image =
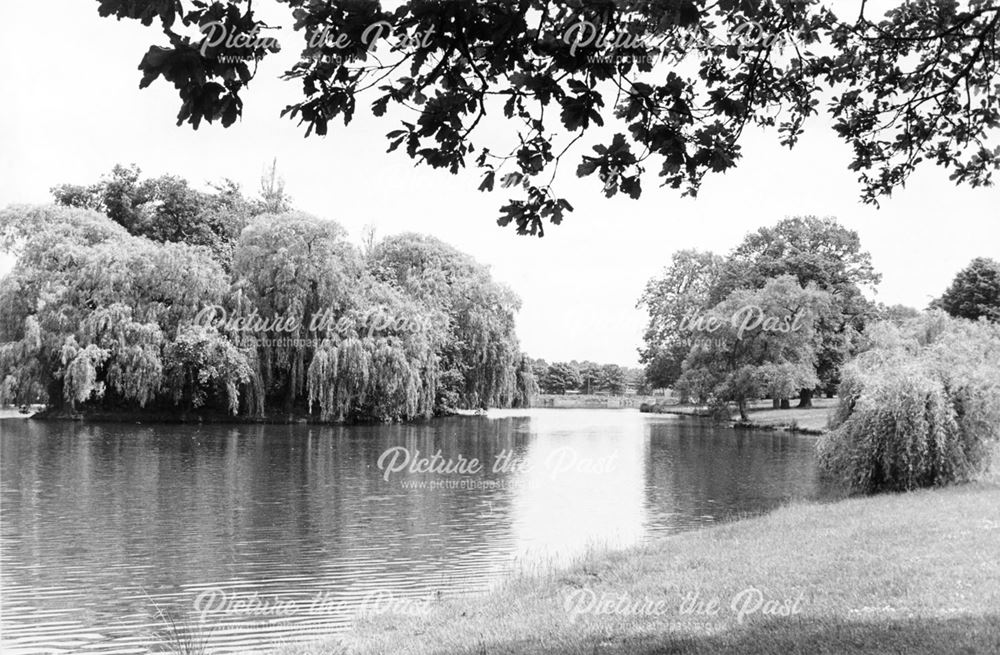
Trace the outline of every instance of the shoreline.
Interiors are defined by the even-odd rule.
[[[348,421],[336,421],[322,420],[304,411],[296,411],[289,414],[274,414],[261,417],[237,416],[215,411],[200,412],[196,411],[159,409],[151,410],[97,410],[73,411],[63,408],[42,408],[26,414],[22,413],[16,408],[0,408],[0,419],[18,418],[45,421],[65,421],[103,423],[153,423],[176,424],[290,425],[297,424],[329,426],[381,425],[398,424],[418,424],[441,418],[462,417],[487,417],[489,411],[511,408],[469,409],[447,408],[436,413],[432,416],[400,420],[357,419]],[[524,409],[637,409],[634,407],[550,407],[534,404]]]
[[[64,409],[45,408],[32,414],[21,414],[15,409],[9,410],[10,414],[5,416],[0,409],[0,418],[19,418],[43,421],[69,421],[87,423],[139,423],[262,425],[292,425],[296,424],[334,426],[373,425],[400,423],[416,424],[439,418],[468,415],[465,410],[449,410],[427,418],[416,418],[403,421],[385,421],[373,419],[361,419],[349,421],[325,421],[305,412],[294,412],[289,414],[271,415],[260,417],[234,416],[221,412],[208,412],[174,411],[161,409],[153,410],[102,410],[72,411]]]
[[[804,408],[774,409],[768,401],[756,402],[750,409],[748,422],[742,421],[731,412],[729,418],[721,418],[713,415],[707,406],[688,405],[644,404],[640,409],[641,413],[673,415],[708,421],[718,424],[726,424],[735,429],[772,432],[780,431],[811,436],[821,436],[827,432],[829,421],[839,401],[835,399],[815,399],[813,408]]]
[[[318,642],[279,649],[276,655],[364,655],[388,652],[410,655],[492,653],[530,653],[631,655],[669,652],[675,655],[773,655],[777,653],[863,655],[903,652],[915,655],[936,655],[943,652],[1000,653],[1000,561],[990,556],[1000,530],[1000,487],[994,482],[980,482],[952,487],[824,502],[792,503],[766,514],[669,536],[627,550],[588,554],[567,569],[512,578],[496,590],[470,598],[444,598],[422,616],[387,614],[360,618],[345,634]]]
[[[222,412],[157,409],[137,410],[96,410],[74,411],[63,408],[42,408],[26,414],[15,407],[0,409],[0,419],[29,419],[43,421],[70,421],[88,423],[135,423],[259,425],[309,425],[342,426],[392,424],[417,424],[440,418],[464,416],[480,417],[488,415],[484,410],[447,408],[431,417],[391,421],[371,419],[357,419],[349,421],[334,421],[322,420],[304,411],[294,411],[289,414],[274,414],[261,417],[235,416]],[[774,410],[762,406],[753,408],[750,414],[751,422],[743,422],[732,416],[728,420],[713,416],[707,407],[675,404],[642,403],[637,407],[631,404],[614,406],[598,405],[562,407],[533,403],[530,409],[638,409],[640,413],[673,415],[723,425],[740,430],[774,432],[778,431],[818,437],[827,431],[826,425],[837,400],[824,399],[816,402],[818,406],[805,410],[794,409]],[[798,423],[806,412],[805,426]]]

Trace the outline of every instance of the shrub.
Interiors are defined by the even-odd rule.
[[[870,348],[845,368],[840,404],[831,422],[832,430],[819,442],[821,465],[856,491],[866,493],[944,485],[971,480],[984,472],[1000,435],[1000,330],[997,326],[930,314],[907,323],[901,329],[884,322],[869,332]]]

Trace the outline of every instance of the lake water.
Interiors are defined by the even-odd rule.
[[[358,612],[420,612],[439,598],[484,591],[507,574],[561,566],[589,548],[618,548],[742,515],[768,511],[790,500],[824,495],[817,476],[813,439],[778,433],[736,431],[673,416],[640,414],[633,410],[535,410],[490,412],[489,417],[457,417],[414,425],[344,427],[288,426],[192,426],[42,422],[19,419],[0,419],[2,639],[3,653],[142,653],[162,651],[173,620],[182,632],[192,625],[217,653],[264,652],[283,643],[319,638],[342,630]],[[462,470],[444,474],[426,459],[440,451],[440,462]]]

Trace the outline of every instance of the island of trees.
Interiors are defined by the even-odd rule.
[[[361,248],[351,245],[340,225],[293,210],[273,170],[263,183],[259,199],[249,199],[230,181],[203,193],[174,175],[142,180],[139,169],[119,166],[95,185],[54,187],[55,206],[12,206],[0,212],[0,247],[17,255],[14,269],[0,281],[0,394],[6,403],[44,403],[67,412],[186,410],[256,419],[295,415],[330,421],[414,419],[453,409],[528,404],[537,389],[529,362],[520,351],[513,324],[520,300],[471,257],[428,235],[404,234],[377,240],[370,234]]]

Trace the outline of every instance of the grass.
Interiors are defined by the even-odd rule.
[[[814,398],[812,408],[802,409],[793,407],[788,409],[773,409],[770,401],[766,401],[762,404],[755,404],[749,413],[749,417],[752,423],[756,425],[780,428],[794,428],[800,431],[822,432],[826,430],[830,418],[839,401],[838,399]],[[735,415],[734,420],[739,416]]]
[[[634,655],[881,655],[1000,654],[1000,485],[979,483],[945,489],[844,500],[836,503],[791,505],[768,515],[667,538],[649,546],[618,553],[589,555],[569,570],[514,579],[492,594],[468,600],[443,600],[429,616],[382,616],[365,619],[340,639],[282,650],[283,655],[396,654],[400,655],[517,654],[532,653]],[[571,613],[570,594],[591,593],[597,598],[662,604],[660,613],[605,614]],[[755,589],[792,615],[764,614],[762,608],[740,620],[731,602],[747,589]],[[681,602],[695,592],[705,607],[716,598],[716,612],[681,612]]]
[[[763,400],[750,403],[749,417],[752,426],[770,429],[782,429],[799,432],[818,434],[826,431],[830,417],[839,401],[835,399],[821,398],[813,398],[813,408],[801,409],[793,407],[788,409],[773,409],[771,400]],[[664,405],[658,407],[658,412],[682,415],[703,416],[708,409],[693,405]],[[738,422],[739,416],[735,406],[731,406],[730,420]]]
[[[201,624],[188,612],[179,611],[163,608],[144,590],[144,594],[154,609],[153,615],[159,626],[154,632],[154,652],[162,652],[171,655],[209,655],[208,638],[212,631]]]

